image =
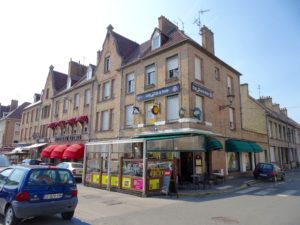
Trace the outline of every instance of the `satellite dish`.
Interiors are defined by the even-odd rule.
[[[193,116],[199,120],[201,119],[202,112],[200,108],[196,107],[193,109]]]

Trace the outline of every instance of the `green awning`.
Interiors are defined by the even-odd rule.
[[[238,140],[232,139],[228,139],[230,140],[226,140],[225,144],[225,148],[226,152],[251,152],[258,153],[262,151],[262,149],[257,143],[253,142]]]
[[[254,150],[252,151],[256,153],[263,152],[263,148],[262,150],[261,146],[254,142],[248,142],[252,148]]]
[[[223,148],[223,146],[221,142],[215,138],[207,138],[206,147],[207,150],[218,150]]]

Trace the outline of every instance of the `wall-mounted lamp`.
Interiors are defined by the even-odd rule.
[[[179,109],[179,117],[182,118],[183,118],[186,110],[182,107]]]
[[[233,94],[229,94],[228,96],[227,94],[227,98],[229,103],[227,105],[223,105],[219,106],[219,110],[223,110],[227,107],[230,107],[232,104],[233,100],[235,96]]]
[[[140,110],[139,107],[135,106],[133,106],[133,109],[132,114],[137,115],[135,114],[140,114]]]

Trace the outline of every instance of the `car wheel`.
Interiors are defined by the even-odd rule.
[[[13,209],[12,206],[9,206],[5,213],[5,225],[15,225],[19,223],[17,222],[21,221],[16,217]]]
[[[64,220],[71,220],[74,214],[74,211],[69,211],[71,212],[62,212],[61,215]]]

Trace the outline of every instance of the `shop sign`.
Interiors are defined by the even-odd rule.
[[[115,187],[119,185],[119,177],[117,176],[111,176],[111,186],[115,186]]]
[[[204,96],[211,98],[213,98],[213,91],[201,85],[197,84],[193,82],[191,84],[191,90],[196,93],[201,95]]]
[[[150,179],[149,182],[149,188],[150,192],[152,190],[159,190],[160,188],[160,183],[158,178],[154,178],[156,179]]]
[[[92,174],[92,183],[94,183],[99,184],[100,176],[99,174]]]
[[[107,185],[108,176],[106,175],[102,175],[101,184],[103,185]]]
[[[180,84],[175,84],[177,85],[171,85],[173,86],[166,87],[149,92],[144,93],[137,95],[137,101],[144,101],[155,98],[156,97],[167,95],[179,92],[180,90]]]
[[[133,178],[133,188],[136,190],[143,190],[143,182],[142,178]]]

